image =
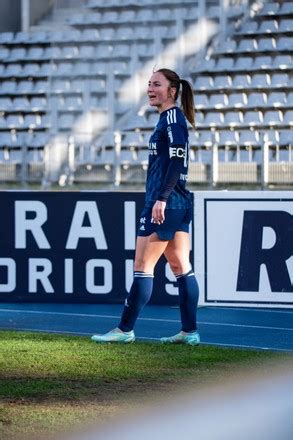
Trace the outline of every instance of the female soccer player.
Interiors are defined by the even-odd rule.
[[[189,224],[191,220],[192,210],[191,194],[186,188],[189,155],[188,144],[188,132],[186,118],[194,128],[194,110],[193,91],[189,82],[179,77],[176,72],[163,68],[154,72],[149,80],[147,92],[150,105],[157,108],[160,115],[159,120],[149,141],[149,162],[147,175],[146,188],[145,206],[141,214],[136,246],[134,269],[134,280],[129,294],[126,299],[124,309],[118,327],[103,335],[93,335],[91,339],[96,342],[114,342],[127,343],[135,341],[134,325],[141,311],[151,297],[153,285],[154,269],[160,257],[164,254],[178,282],[180,312],[182,325],[181,331],[174,336],[161,338],[162,343],[178,343],[192,345],[199,345],[200,337],[197,331],[196,315],[199,291],[197,282],[189,261]],[[176,106],[181,85],[181,109]]]

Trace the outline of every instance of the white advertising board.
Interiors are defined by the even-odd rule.
[[[213,305],[220,305],[278,307],[293,307],[293,192],[268,192],[195,192],[195,268],[200,284],[201,291],[200,304]]]

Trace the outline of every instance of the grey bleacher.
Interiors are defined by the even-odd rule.
[[[192,0],[175,1],[89,0],[78,13],[68,17],[63,28],[50,30],[50,26],[30,32],[0,33],[0,163],[8,165],[13,158],[14,179],[19,175],[15,165],[22,162],[21,144],[28,150],[27,177],[33,179],[34,168],[39,179],[43,179],[45,150],[58,134],[74,138],[75,152],[73,180],[112,182],[119,157],[114,151],[115,142],[114,131],[121,130],[121,182],[143,182],[146,170],[148,137],[157,121],[157,114],[151,110],[141,112],[140,97],[135,98],[135,106],[128,98],[129,93],[136,90],[135,76],[153,63],[157,55],[179,39],[183,30],[189,29],[200,17],[200,3]],[[236,28],[225,41],[210,47],[205,59],[194,65],[195,54],[189,54],[181,65],[182,76],[190,78],[195,88],[195,98],[197,131],[195,135],[191,132],[191,182],[208,183],[212,177],[212,161],[214,144],[218,147],[219,167],[219,179],[230,183],[240,181],[259,182],[262,156],[262,142],[264,131],[270,135],[269,147],[275,162],[284,161],[288,157],[289,165],[287,174],[291,173],[292,85],[292,44],[293,2],[263,2],[263,7],[250,14],[239,3],[229,9],[230,26],[236,22]],[[206,16],[210,23],[219,24],[219,0],[206,0]],[[111,134],[103,137],[103,129]],[[244,12],[247,19],[241,20]],[[128,80],[130,85],[123,89]]]
[[[293,20],[293,2],[285,2],[281,5],[277,2],[264,3],[263,8],[248,18],[223,42],[209,51],[209,56],[189,73],[195,89],[195,104],[197,112],[197,139],[191,143],[193,150],[201,149],[204,151],[214,145],[218,160],[216,183],[235,183],[248,182],[261,183],[261,170],[265,140],[269,148],[269,183],[278,184],[293,182],[292,144],[293,140],[292,127],[293,123],[292,78]]]

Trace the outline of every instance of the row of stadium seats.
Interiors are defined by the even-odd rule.
[[[239,36],[244,37],[249,34],[257,35],[258,34],[276,34],[280,32],[285,33],[292,32],[292,26],[291,19],[279,17],[279,19],[273,18],[267,20],[262,17],[261,19],[252,21],[245,22],[241,28],[235,32],[235,36]]]
[[[254,89],[288,88],[292,87],[292,76],[288,73],[273,73],[269,72],[265,73],[249,73],[249,72],[241,74],[224,73],[220,74],[218,71],[214,72],[209,71],[209,74],[201,75],[191,72],[191,77],[194,78],[194,84],[195,90],[202,90],[206,91],[211,90],[217,90],[221,91],[237,89],[249,90]]]
[[[284,0],[278,1],[269,1],[264,3],[262,8],[258,13],[258,17],[260,18],[270,16],[270,17],[275,16],[282,16],[291,15],[293,12],[293,6],[291,1],[282,1]]]
[[[106,59],[113,58],[116,60],[120,58],[131,58],[131,50],[134,46],[138,53],[143,55],[154,54],[155,47],[153,41],[149,43],[135,43],[131,40],[130,44],[123,43],[117,44],[113,42],[100,43],[96,45],[69,45],[61,47],[62,46],[49,46],[45,48],[35,46],[27,49],[25,47],[11,48],[13,49],[5,48],[0,49],[0,59],[6,63],[18,61],[29,62],[34,60],[43,61],[54,60],[58,59],[62,60],[71,59],[79,60],[96,59]]]
[[[224,129],[220,131],[202,130],[190,131],[190,144],[192,148],[211,147],[215,144],[221,147],[229,146],[260,147],[264,144],[264,135],[266,143],[273,147],[293,147],[292,133],[291,129],[282,129],[278,128],[269,130],[259,130],[255,129],[242,129],[240,130]],[[52,135],[47,131],[18,131],[12,130],[8,132],[1,132],[0,141],[0,148],[19,147],[25,145],[34,148],[40,148],[48,144],[52,139]],[[143,132],[127,131],[122,133],[121,145],[125,148],[135,148],[138,150],[147,150],[149,138],[151,134],[151,130],[144,130]],[[100,145],[104,148],[108,147],[110,149],[114,148],[114,140],[111,136],[111,138],[99,143],[93,143],[97,146]]]
[[[198,110],[210,110],[221,109],[225,112],[236,108],[244,111],[256,109],[265,111],[269,109],[279,108],[281,109],[292,106],[293,98],[293,92],[286,93],[282,91],[253,92],[248,94],[246,90],[246,92],[233,93],[229,94],[225,93],[205,94],[195,94],[195,108]],[[0,97],[0,111],[9,113],[14,112],[35,112],[46,111],[48,107],[48,100],[46,96],[38,97],[31,96],[24,94],[23,96],[11,97]],[[57,95],[57,104],[59,109],[71,111],[79,110],[83,108],[83,104],[82,95],[73,96]],[[142,126],[153,124],[157,115],[155,114],[153,119],[149,121],[150,117],[148,116],[147,121],[144,117],[140,122]],[[90,98],[90,107],[97,107],[97,102],[93,96]]]
[[[70,29],[53,32],[46,31],[26,32],[19,32],[15,34],[8,32],[0,34],[0,44],[4,45],[8,48],[13,48],[13,46],[25,46],[28,50],[30,46],[37,45],[44,48],[51,45],[58,44],[62,45],[70,43],[72,44],[77,43],[81,46],[85,44],[92,43],[92,44],[109,41],[116,42],[123,40],[150,40],[153,36],[153,30],[148,26],[142,25],[138,28],[128,25],[113,27],[109,22],[109,26],[96,29]],[[175,25],[165,26],[159,23],[158,32],[163,38],[173,38],[176,33]]]
[[[195,24],[200,15],[200,2],[182,1],[165,2],[164,0],[125,1],[112,0],[108,2],[94,1],[87,3],[78,17],[69,18],[68,22],[76,25],[77,29],[65,29],[58,32],[44,31],[0,35],[0,164],[12,162],[20,166],[24,147],[29,151],[37,150],[38,154],[33,159],[40,168],[44,168],[43,148],[55,140],[51,128],[67,137],[74,132],[76,170],[73,179],[113,180],[114,162],[122,166],[122,179],[143,181],[146,168],[148,139],[159,116],[151,111],[135,110],[127,114],[133,105],[126,95],[125,103],[118,95],[125,81],[129,79],[178,37],[178,33],[186,31],[185,24]],[[239,178],[231,168],[222,169],[226,180],[231,172],[234,180],[244,181],[248,163],[253,171],[249,181],[258,181],[262,162],[263,134],[267,133],[270,148],[269,161],[287,163],[292,162],[292,80],[289,73],[292,68],[292,38],[290,25],[293,21],[293,11],[288,7],[289,1],[279,6],[266,2],[261,10],[255,9],[250,18],[240,26],[236,7],[234,12],[229,12],[238,28],[225,43],[210,48],[205,62],[191,54],[184,64],[183,77],[189,77],[195,88],[197,132],[190,131],[192,171],[193,181],[208,182],[211,177],[211,161],[214,154],[224,166],[238,165]],[[118,117],[123,116],[123,130],[131,130],[121,136],[121,155],[116,157],[113,134],[105,144],[100,137],[86,144],[76,129],[76,120],[92,110],[107,111],[114,118],[113,128],[119,128]],[[219,21],[219,0],[207,1],[208,15],[215,23]],[[293,171],[287,170],[284,175],[288,176]],[[130,88],[136,88],[132,81]]]

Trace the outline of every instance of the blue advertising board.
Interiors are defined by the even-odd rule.
[[[45,302],[122,303],[125,298],[132,282],[136,232],[139,216],[144,203],[144,193],[99,192],[8,192],[2,191],[0,195],[1,210],[0,247],[0,301]],[[177,304],[178,298],[175,280],[163,256],[156,267],[154,288],[151,304]]]

